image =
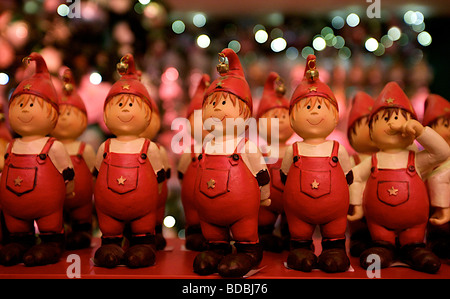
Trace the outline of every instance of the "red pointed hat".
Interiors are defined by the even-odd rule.
[[[25,79],[21,82],[19,84],[12,94],[10,98],[10,102],[17,96],[24,94],[31,94],[39,97],[43,99],[49,103],[59,112],[58,103],[58,95],[52,82],[51,77],[49,72],[45,61],[39,53],[33,52],[28,56],[23,59],[24,63],[28,64],[32,61],[35,61],[36,65],[36,69],[35,74],[30,77]]]
[[[62,94],[59,100],[59,105],[69,105],[77,108],[82,111],[87,116],[87,111],[84,102],[76,90],[75,81],[73,77],[72,71],[67,67],[64,71],[62,78],[63,82]]]
[[[263,92],[262,96],[256,115],[257,118],[260,118],[263,114],[272,109],[277,108],[284,108],[289,109],[289,101],[284,95],[286,90],[283,79],[275,72],[271,72],[268,77],[265,83]]]
[[[297,102],[305,98],[309,97],[318,96],[323,97],[329,100],[334,107],[339,112],[338,103],[334,95],[329,86],[320,80],[318,71],[316,68],[316,56],[311,54],[307,58],[303,80],[300,83],[295,90],[291,98],[290,105],[290,111]]]
[[[139,74],[135,67],[134,58],[132,54],[127,54],[122,57],[120,61],[117,65],[117,69],[121,77],[119,80],[114,83],[109,92],[105,100],[104,106],[105,108],[110,99],[117,95],[122,94],[131,94],[139,97],[151,108],[153,108],[152,101],[148,91],[145,86],[141,83],[139,78]]]
[[[151,110],[154,112],[156,112],[156,114],[160,115],[160,112],[158,107],[155,101],[150,96]],[[136,73],[139,81],[142,81],[142,71],[140,70],[136,70]]]
[[[369,95],[366,93],[362,91],[358,91],[353,98],[352,105],[349,115],[347,129],[348,129],[352,128],[356,121],[364,117],[370,116],[374,103],[374,99]]]
[[[192,113],[196,110],[201,110],[205,92],[205,90],[209,87],[210,83],[210,76],[206,74],[203,74],[201,79],[191,100],[187,110],[186,118],[189,118]]]
[[[371,114],[370,119],[374,118],[373,117],[379,110],[392,107],[402,109],[410,113],[413,118],[417,120],[417,116],[413,107],[409,99],[399,85],[396,82],[392,81],[387,83],[375,101]]]
[[[226,48],[219,53],[219,59],[220,63],[217,67],[220,77],[213,81],[205,92],[204,100],[210,95],[215,92],[228,92],[235,95],[249,107],[251,112],[253,107],[250,88],[245,78],[242,66],[236,53],[231,48]]]
[[[436,94],[430,94],[427,98],[425,102],[425,108],[423,120],[423,126],[427,126],[434,121],[440,117],[446,117],[450,118],[450,102],[441,96]]]

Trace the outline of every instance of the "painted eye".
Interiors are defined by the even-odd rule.
[[[316,108],[321,109],[321,105],[317,105],[319,106]]]
[[[222,100],[222,105],[225,105],[226,103],[225,99],[223,102]]]
[[[387,122],[389,120],[388,117],[386,117],[383,119]]]
[[[309,104],[306,108],[309,110],[310,108],[311,110],[311,106]]]
[[[212,104],[213,104],[214,107],[216,104],[215,100]]]
[[[393,119],[398,120],[398,116],[394,116],[396,117]]]
[[[129,103],[129,107],[132,107],[134,105],[131,103]]]
[[[32,103],[30,103],[30,107],[33,107],[35,105]]]
[[[20,107],[23,107],[23,103],[20,103]]]
[[[119,103],[119,107],[122,107],[123,105],[123,103]]]

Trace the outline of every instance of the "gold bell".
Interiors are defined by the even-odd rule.
[[[126,74],[126,73],[128,69],[128,64],[122,61],[118,63],[117,63],[116,67],[119,74],[122,75]]]
[[[226,62],[227,58],[226,57],[223,53],[219,53],[219,63],[216,67],[218,72],[221,74],[227,73],[229,70],[229,66]]]
[[[31,60],[29,56],[27,56],[22,59],[22,63],[26,66],[27,66],[29,65]]]
[[[286,88],[283,80],[279,77],[278,77],[275,82],[276,85],[275,90],[276,94],[280,96],[283,96],[286,92]]]
[[[319,73],[317,69],[316,68],[316,63],[315,59],[308,61],[308,68],[309,68],[306,72],[306,77],[311,81],[316,81],[319,77]]]
[[[73,85],[70,83],[65,83],[63,86],[64,91],[68,94],[70,94],[73,90]]]

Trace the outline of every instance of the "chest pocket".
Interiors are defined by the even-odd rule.
[[[137,188],[139,167],[137,166],[126,167],[122,166],[108,165],[107,180],[108,188],[113,191],[117,193],[122,194],[130,192]]]
[[[211,169],[205,168],[202,172],[199,189],[202,193],[210,198],[214,198],[218,196],[222,195],[228,192],[229,169],[222,169],[224,170],[216,169]]]
[[[377,188],[377,196],[380,201],[386,204],[394,207],[403,204],[408,201],[409,197],[409,182],[405,181],[378,181]]]
[[[300,191],[305,194],[313,198],[319,198],[330,193],[331,187],[331,170],[320,171],[316,171],[300,170]]]
[[[6,182],[7,189],[19,196],[34,190],[36,184],[37,174],[37,167],[29,167],[31,168],[23,167],[16,167],[12,165],[9,165],[7,173],[7,177]]]

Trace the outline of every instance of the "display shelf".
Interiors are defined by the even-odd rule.
[[[138,269],[130,269],[124,266],[120,266],[113,269],[108,269],[95,266],[93,262],[93,256],[100,243],[100,239],[94,237],[91,248],[82,250],[66,251],[58,263],[50,265],[34,267],[27,267],[22,264],[10,267],[0,266],[0,279],[60,279],[69,278],[66,272],[72,273],[74,262],[70,257],[71,253],[79,256],[80,264],[79,272],[80,278],[89,279],[219,279],[220,275],[199,276],[192,272],[192,263],[198,252],[184,250],[184,240],[178,239],[168,239],[166,250],[157,252],[155,266]],[[289,252],[285,251],[279,254],[266,252],[260,266],[261,270],[247,279],[328,279],[332,278],[357,279],[368,278],[366,271],[360,267],[358,258],[350,258],[353,270],[344,273],[330,274],[317,270],[307,273],[288,269],[283,265]],[[418,272],[406,267],[393,267],[380,270],[381,278],[398,279],[450,279],[450,261],[443,261],[440,270],[435,274],[429,274]],[[315,239],[316,253],[320,252],[320,241]]]

